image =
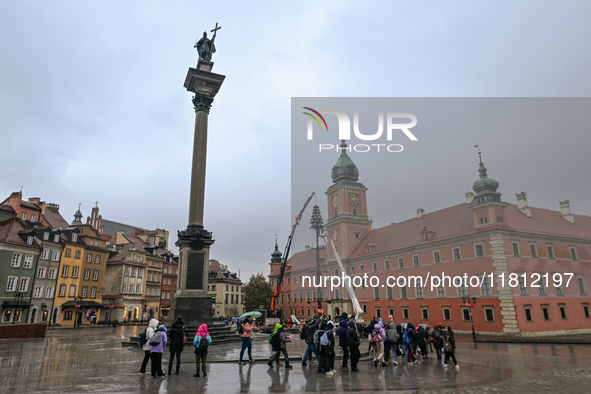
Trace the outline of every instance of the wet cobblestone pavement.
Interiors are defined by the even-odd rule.
[[[398,367],[376,367],[369,361],[361,361],[359,365],[360,373],[341,369],[338,361],[335,366],[338,373],[331,377],[316,373],[317,363],[304,367],[296,361],[292,370],[272,369],[262,362],[242,366],[227,361],[238,358],[240,342],[210,347],[211,362],[208,377],[194,378],[195,364],[192,349],[188,347],[182,355],[183,361],[179,375],[168,376],[164,379],[151,379],[150,374],[138,374],[143,354],[138,347],[121,347],[121,340],[140,331],[142,327],[120,327],[114,335],[109,328],[98,327],[90,329],[49,331],[46,339],[24,340],[0,340],[0,390],[4,393],[43,393],[52,392],[79,393],[94,392],[125,393],[178,393],[207,391],[224,393],[327,392],[395,392],[399,391],[461,393],[504,392],[550,392],[591,393],[591,345],[513,344],[478,344],[477,350],[467,337],[458,338],[457,359],[461,368],[445,367],[433,357],[409,367],[402,361]],[[256,340],[253,355],[257,360],[268,356],[268,346],[262,336]],[[298,338],[289,349],[291,357],[302,353],[303,345]],[[168,352],[164,352],[163,368],[166,372],[168,362]]]

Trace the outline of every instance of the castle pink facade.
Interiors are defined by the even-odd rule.
[[[367,209],[366,189],[358,180],[358,170],[344,149],[332,171],[333,183],[326,192],[329,209],[326,230],[327,239],[332,239],[338,251],[347,275],[379,277],[379,287],[355,286],[355,292],[364,311],[364,320],[368,321],[374,316],[386,319],[392,314],[396,323],[432,324],[440,322],[459,331],[471,331],[470,309],[465,303],[471,303],[475,331],[492,335],[528,336],[584,333],[591,332],[590,301],[587,289],[591,289],[591,217],[572,214],[568,200],[560,203],[560,212],[529,207],[525,193],[517,194],[517,204],[504,203],[498,190],[498,182],[488,176],[481,159],[479,169],[480,177],[473,185],[474,192],[466,193],[466,202],[430,213],[418,208],[416,217],[373,230]],[[294,254],[289,260],[277,306],[285,314],[307,319],[316,312],[318,288],[302,283],[302,276],[315,276],[317,271],[316,250],[312,249]],[[480,279],[475,287],[454,285],[449,283],[431,289],[431,279],[418,288],[412,282],[403,287],[386,285],[387,277],[439,276],[443,273],[451,278],[473,276]],[[322,288],[324,313],[333,315],[353,312],[346,288],[334,289]],[[342,275],[330,245],[320,247],[320,268],[323,275]],[[271,263],[270,281],[275,286],[280,264],[275,257]]]

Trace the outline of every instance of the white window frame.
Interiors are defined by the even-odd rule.
[[[86,268],[84,272],[84,276],[83,278],[84,280],[88,280],[90,279],[90,275],[91,271],[90,269]]]
[[[92,261],[92,254],[90,253],[87,254],[87,258],[86,262],[88,263],[91,263]]]
[[[16,283],[18,279],[18,277],[16,276],[8,276],[7,280],[6,291],[7,292],[14,292],[16,289]],[[12,283],[11,281],[12,278]]]
[[[37,278],[44,279],[46,275],[46,267],[39,267],[37,271]]]
[[[34,255],[26,254],[23,263],[23,268],[26,269],[30,269],[32,268],[33,256]]]
[[[101,260],[101,256],[97,254],[95,257],[95,264],[100,264]]]
[[[81,252],[80,250],[76,250],[75,255],[75,259],[80,259],[81,257]]]
[[[20,283],[19,286],[19,292],[24,293],[26,293],[28,290],[28,286],[30,279],[31,278],[25,277],[21,277]]]
[[[57,275],[57,268],[50,268],[48,271],[48,279],[56,279]]]
[[[67,286],[65,284],[61,284],[59,288],[59,295],[57,296],[64,297],[65,297],[66,293]]]
[[[60,235],[56,234],[54,236],[54,241],[55,243],[59,242],[59,236]]]
[[[20,253],[18,253],[14,252],[11,261],[11,266],[12,268],[16,268],[20,267],[20,265],[22,254]]]
[[[53,299],[53,295],[54,287],[52,286],[47,286],[46,289],[45,294],[45,298]]]
[[[41,254],[40,259],[44,260],[48,260],[49,258],[49,249],[45,248],[44,248]]]
[[[51,260],[54,261],[59,261],[59,251],[55,250],[53,252],[52,250],[52,255]]]
[[[30,245],[34,244],[33,243],[33,239],[34,240],[33,236],[27,236],[27,238],[26,243]]]
[[[72,269],[72,276],[70,277],[74,278],[78,278],[79,268],[78,266],[73,266]]]
[[[93,279],[91,280],[96,281],[98,281],[99,277],[99,275],[100,271],[98,270],[94,270],[93,273]]]
[[[90,298],[92,299],[96,298],[96,295],[97,287],[93,287],[95,286],[91,287]]]
[[[35,288],[33,298],[42,298],[43,292],[43,286],[35,286]]]
[[[400,256],[397,258],[398,262],[398,268],[404,268],[404,257],[402,256]]]
[[[453,259],[454,261],[458,261],[462,260],[461,247],[459,246],[455,246],[457,247],[452,247],[452,253]],[[459,258],[456,258],[456,254],[455,252],[457,249]]]
[[[441,255],[440,250],[434,250],[433,252],[432,250],[433,256],[433,260],[434,264],[438,264],[441,263]],[[440,261],[437,261],[438,260]]]
[[[413,266],[415,266],[415,267],[420,265],[419,254],[413,254],[412,256]]]
[[[476,242],[478,243],[474,243],[474,247],[475,257],[477,258],[481,257],[485,257],[485,253],[484,246],[483,242]],[[480,246],[482,250],[482,255],[479,256],[478,251],[478,246]]]
[[[69,297],[75,297],[76,291],[76,285],[70,285],[69,292]]]
[[[43,240],[49,240],[49,232],[44,232],[43,235]]]
[[[87,286],[83,286],[82,288],[81,295],[82,298],[87,298],[88,292],[88,288]]]
[[[72,242],[77,242],[78,238],[78,234],[76,233],[72,233],[72,234],[71,238]]]

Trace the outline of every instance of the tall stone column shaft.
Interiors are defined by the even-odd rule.
[[[196,112],[194,135],[192,166],[188,226],[203,226],[204,201],[205,191],[206,166],[207,144],[208,113],[203,109]]]

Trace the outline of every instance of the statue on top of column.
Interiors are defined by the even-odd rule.
[[[211,41],[207,36],[207,32],[203,32],[203,37],[196,42],[194,46],[197,50],[199,57],[199,59],[204,61],[211,62],[212,54],[216,52],[214,43],[217,31],[217,30],[221,29],[221,25],[219,28],[216,22],[216,27],[210,31],[214,33]]]

